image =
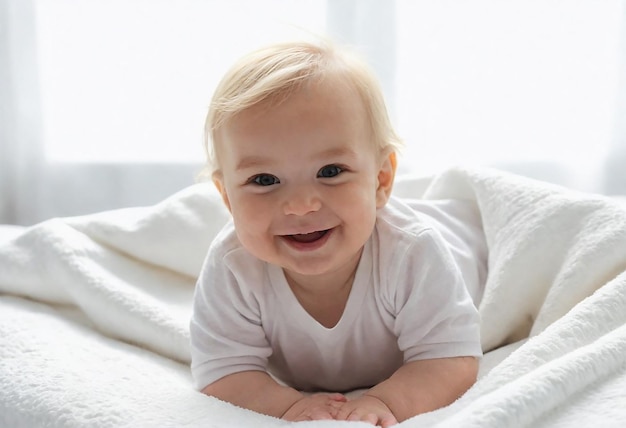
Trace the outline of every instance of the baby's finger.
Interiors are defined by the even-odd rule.
[[[384,417],[383,417],[381,421],[380,422],[380,426],[383,428],[388,428],[394,425],[398,424],[398,422],[394,416],[392,415],[388,415]]]
[[[377,425],[379,420],[378,416],[374,413],[360,414],[356,412],[352,412],[348,417],[347,420],[350,421],[358,421],[367,422],[373,425]]]
[[[347,402],[348,400],[346,396],[342,394],[338,393],[330,393],[332,394],[328,394],[328,397],[335,401],[343,402]]]
[[[328,400],[327,403],[330,407],[337,409],[341,408],[348,402],[346,401],[332,400]]]
[[[334,416],[328,411],[321,409],[313,409],[308,416],[310,418],[307,420],[330,420],[334,419]]]
[[[333,419],[338,419],[337,416],[345,403],[333,401],[328,403],[329,412],[333,415]]]

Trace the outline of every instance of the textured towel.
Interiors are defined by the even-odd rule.
[[[155,206],[112,211],[86,216],[51,220],[26,229],[0,245],[0,426],[81,426],[233,426],[272,427],[292,424],[231,406],[192,390],[189,374],[188,324],[194,283],[210,241],[229,217],[216,191],[207,183],[190,187]],[[489,252],[489,275],[480,309],[484,358],[479,382],[453,405],[403,422],[402,427],[448,426],[454,427],[559,426],[583,425],[626,426],[626,256],[626,209],[609,198],[585,194],[494,170],[476,169],[452,169],[429,181],[400,178],[395,191],[398,196],[429,199],[460,198],[474,202],[481,215]],[[298,427],[369,426],[332,421],[300,423]]]

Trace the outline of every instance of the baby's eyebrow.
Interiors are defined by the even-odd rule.
[[[356,156],[356,152],[352,148],[344,147],[337,148],[332,148],[321,152],[316,155],[317,158],[323,159],[336,157],[349,156]]]
[[[241,159],[236,165],[235,171],[239,171],[254,168],[265,167],[271,164],[274,160],[268,157],[260,156],[247,156]],[[315,154],[313,158],[324,160],[331,159],[336,157],[355,156],[358,154],[351,148],[345,147],[338,147],[327,149]]]
[[[237,171],[243,170],[256,167],[267,165],[272,161],[268,158],[259,156],[248,156],[243,158],[237,163],[236,168]]]

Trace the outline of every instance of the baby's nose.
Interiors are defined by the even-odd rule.
[[[285,215],[296,215],[300,216],[308,214],[308,213],[318,211],[321,207],[321,200],[318,194],[310,188],[306,186],[300,186],[289,193],[284,202],[284,211]]]

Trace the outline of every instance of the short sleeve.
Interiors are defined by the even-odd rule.
[[[223,254],[217,248],[211,247],[196,286],[190,328],[191,352],[191,370],[195,387],[199,390],[227,375],[248,370],[266,371],[268,360],[271,350],[262,327],[258,302],[252,291],[246,284],[247,278],[243,273],[252,269],[250,265],[238,272],[241,267],[236,252]]]
[[[395,292],[391,304],[395,313],[394,332],[398,338],[398,345],[404,356],[405,362],[424,359],[456,357],[463,356],[482,356],[480,341],[480,322],[479,315],[451,253],[440,235],[432,229],[427,229],[418,234],[405,248],[401,257],[397,257],[394,266],[396,272],[389,275],[396,280],[394,288]]]

